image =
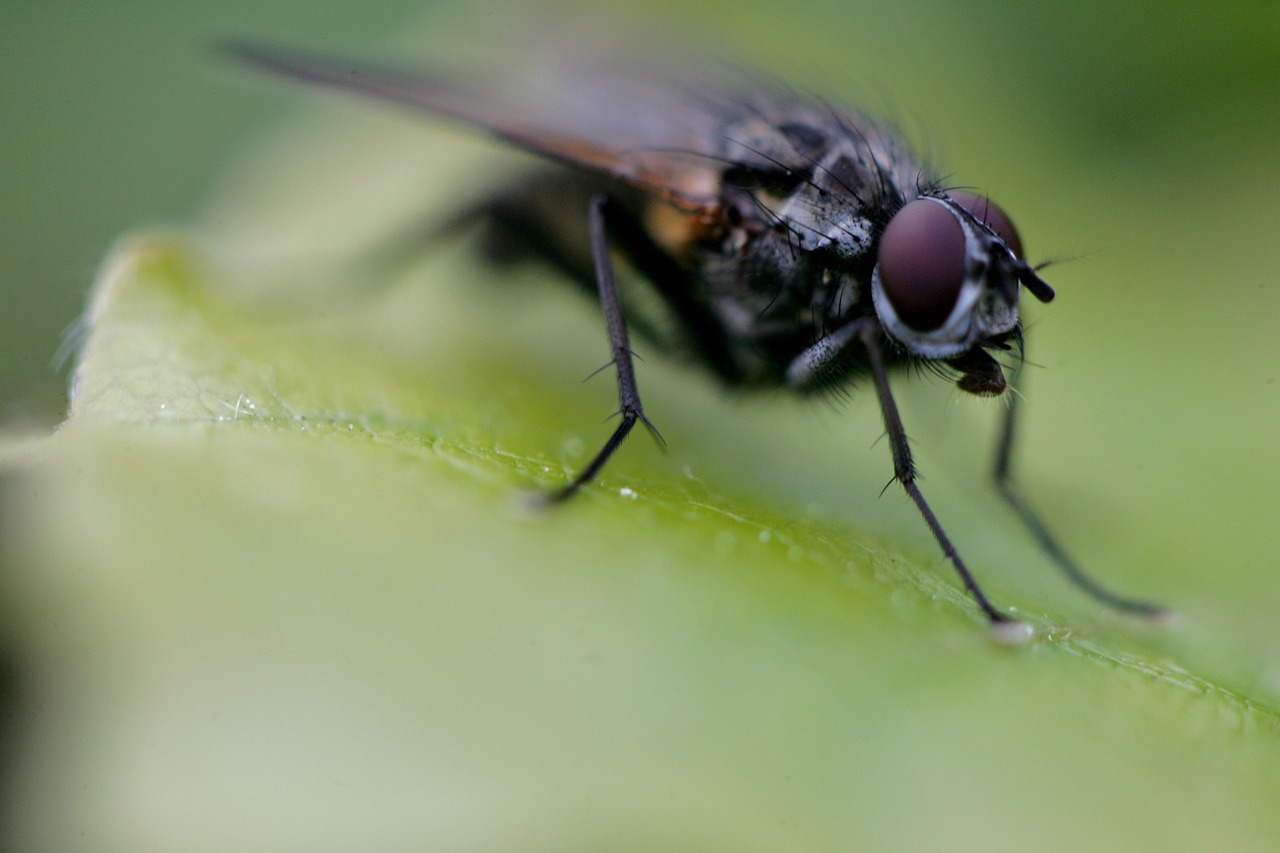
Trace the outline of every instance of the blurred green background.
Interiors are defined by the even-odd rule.
[[[969,767],[985,771],[971,796],[1033,798],[1017,778],[1000,778],[978,746],[1009,738],[1025,747],[1064,732],[1048,766],[1096,808],[1114,792],[1088,781],[1178,786],[1182,805],[1203,785],[1206,808],[1236,805],[1212,801],[1217,756],[1225,791],[1266,791],[1267,771],[1235,762],[1259,732],[1272,738],[1280,669],[1276,422],[1280,421],[1280,290],[1280,193],[1280,7],[1276,5],[1143,4],[807,3],[618,4],[640,21],[760,64],[803,86],[891,106],[959,183],[982,186],[1016,219],[1032,256],[1064,259],[1045,274],[1060,293],[1054,305],[1033,308],[1023,469],[1029,490],[1084,559],[1118,587],[1168,601],[1188,618],[1184,630],[1148,642],[1174,664],[1259,703],[1263,724],[1236,723],[1229,704],[1196,705],[1180,691],[1158,709],[1142,705],[1158,697],[1052,657],[994,658],[967,625],[926,623],[918,646],[902,641],[895,609],[871,624],[888,638],[858,650],[883,662],[885,695],[861,696],[870,734],[942,727],[976,717],[993,721],[944,757],[962,787]],[[230,167],[257,151],[265,130],[306,109],[344,127],[390,128],[377,110],[302,95],[221,67],[204,48],[213,37],[233,32],[349,54],[407,57],[453,4],[113,4],[99,8],[9,3],[0,12],[0,72],[4,134],[0,277],[4,298],[0,392],[8,421],[57,421],[64,382],[47,367],[107,247],[124,232],[160,223],[283,243],[291,204],[304,234],[325,217],[326,198],[353,223],[377,198],[346,202],[342,176],[316,173],[314,195],[280,193],[289,180],[309,181],[303,149],[279,185],[263,180],[262,198],[279,200],[262,231],[224,179]],[[874,497],[888,470],[869,408],[797,417],[787,406],[732,409],[650,358],[645,389],[673,446],[665,462],[645,447],[628,448],[611,473],[660,479],[690,464],[713,488],[762,495],[778,507],[826,506],[836,527],[855,524],[913,544],[932,561],[931,544],[898,496]],[[1003,603],[1027,602],[1086,626],[1099,615],[1060,586],[984,491],[990,408],[964,404],[933,382],[900,391],[908,425],[929,474],[929,493]],[[190,579],[163,563],[150,575],[103,576],[103,595],[124,613],[156,583],[144,649],[191,637],[166,608],[171,595],[210,619],[208,646],[220,653],[237,606],[286,613],[298,594],[319,622],[342,608],[282,546],[279,574]],[[206,492],[172,490],[159,430],[110,459],[127,472],[143,454],[162,463],[135,486],[107,479],[94,494],[106,520],[135,537],[119,553],[198,542],[214,553],[222,531],[200,526]],[[866,671],[843,673],[840,655],[816,662],[842,676],[824,683],[787,655],[805,644],[783,631],[747,647],[794,668],[797,695],[844,725],[819,685],[856,693]],[[423,492],[442,519],[465,515],[415,465],[377,468],[406,503],[390,516],[410,530]],[[193,482],[247,482],[272,467],[273,451],[246,445],[192,467]],[[599,342],[587,311],[578,329],[547,332],[560,318],[530,313],[532,327],[511,332],[530,347],[530,372],[565,340]],[[668,639],[676,657],[688,648],[692,689],[718,689],[704,668],[721,634]],[[569,417],[530,411],[530,433],[562,435],[564,419],[587,423],[610,389],[596,386]],[[357,614],[326,650],[358,671],[357,649],[380,635]],[[928,751],[881,757],[910,791],[932,767]],[[369,505],[335,509],[330,528],[379,514],[377,483],[356,475]],[[171,491],[183,528],[128,527]],[[696,524],[688,542],[657,543],[636,558],[699,562]],[[373,697],[418,665],[412,646],[385,660]],[[800,592],[760,606],[760,623],[809,611]],[[848,601],[838,597],[813,630],[819,645],[837,635]],[[1261,839],[1266,819],[1244,802],[1240,849]],[[470,10],[471,34],[510,18],[499,4]],[[61,519],[71,540],[77,518],[45,492],[46,517]],[[498,543],[521,537],[489,511],[483,527]],[[157,712],[175,726],[201,714],[199,689],[193,707]],[[790,577],[764,564],[752,581],[771,591]],[[316,709],[343,722],[348,712],[319,687]],[[484,58],[484,39],[458,35],[449,48]],[[245,505],[290,499],[287,469],[277,493],[248,495]],[[1197,729],[1206,735],[1150,746],[1141,738]],[[367,587],[369,613],[385,605],[375,584],[402,581],[380,574]],[[568,384],[585,372],[578,350],[563,357]],[[515,429],[508,440],[528,454],[547,446]],[[557,578],[568,600],[585,595],[582,577]],[[545,527],[528,536],[551,554],[561,540]],[[796,586],[810,594],[831,579],[812,569]],[[256,677],[236,658],[224,673],[233,684]],[[295,695],[282,690],[279,727],[288,730]],[[78,641],[96,651],[99,610]],[[1109,825],[1124,826],[1131,805],[1116,800]],[[417,601],[396,598],[405,623],[414,623]],[[806,803],[821,786],[812,775],[794,796]],[[728,754],[748,740],[730,731],[718,742]],[[1103,645],[1131,639],[1115,626],[1102,629]],[[319,449],[311,471],[346,457]],[[530,602],[545,591],[539,575],[525,580]],[[742,591],[726,569],[725,601]],[[299,657],[320,657],[303,632]],[[508,4],[536,18],[540,4]],[[370,166],[347,151],[354,175]],[[946,565],[924,564],[950,585]],[[877,605],[873,585],[856,604]],[[742,627],[729,616],[723,637]],[[467,623],[483,643],[486,626]]]
[[[420,13],[422,3],[202,2],[167,3],[130,0],[100,4],[14,2],[0,4],[0,240],[0,417],[35,416],[47,422],[61,414],[65,381],[51,367],[65,330],[77,316],[99,261],[120,233],[145,224],[190,221],[222,168],[249,136],[280,111],[278,104],[245,96],[244,90],[228,84],[209,51],[211,39],[231,33],[255,33],[332,46],[358,46],[393,32]]]

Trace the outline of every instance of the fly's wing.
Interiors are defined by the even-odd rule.
[[[574,167],[590,170],[624,181],[689,211],[708,210],[716,205],[726,107],[685,87],[663,90],[651,84],[594,70],[571,72],[565,69],[514,74],[500,85],[473,89],[433,75],[234,40],[222,46],[233,56],[259,68],[300,81],[366,95],[474,125],[513,145]]]

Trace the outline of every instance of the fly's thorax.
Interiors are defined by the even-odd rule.
[[[765,112],[733,123],[726,129],[726,159],[754,175],[759,185],[753,188],[752,201],[784,236],[791,251],[829,253],[841,261],[856,261],[871,252],[877,223],[886,221],[890,211],[900,206],[922,171],[896,136],[859,117],[841,115],[817,105],[805,105],[774,113]],[[734,181],[732,170],[725,180]]]
[[[1021,258],[1021,242],[1011,220],[991,202],[969,193],[933,191],[911,200],[892,216],[881,237],[872,279],[872,298],[878,318],[888,334],[915,355],[929,359],[956,359],[986,341],[1001,339],[1017,327],[1021,285],[1026,285],[1042,302],[1052,298],[1052,291]]]

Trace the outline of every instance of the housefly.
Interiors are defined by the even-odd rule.
[[[549,497],[560,502],[594,479],[639,422],[655,433],[640,400],[627,321],[735,388],[783,388],[804,394],[847,390],[855,380],[870,380],[881,410],[896,478],[916,507],[977,605],[992,623],[1014,622],[989,601],[923,495],[889,377],[894,368],[926,366],[951,377],[964,392],[993,398],[1008,393],[1000,357],[1022,360],[1021,292],[1048,303],[1055,292],[1024,258],[1022,242],[1009,216],[991,200],[933,179],[893,129],[857,113],[768,85],[721,91],[676,84],[663,91],[648,81],[605,73],[578,74],[539,91],[525,79],[469,89],[450,78],[235,41],[224,47],[243,62],[296,80],[369,96],[468,124],[552,162],[552,167],[467,209],[460,219],[480,224],[495,257],[547,261],[597,297],[604,314],[617,383],[620,417],[614,432],[578,475]],[[1000,492],[1062,572],[1086,593],[1117,610],[1159,616],[1159,606],[1113,594],[1074,564],[1014,487],[1011,476],[1014,406],[1009,400],[996,456],[995,479]],[[613,253],[626,259],[652,288],[667,315],[666,332],[632,314],[614,280]]]

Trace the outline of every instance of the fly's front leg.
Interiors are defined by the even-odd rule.
[[[916,481],[916,472],[906,433],[890,388],[882,351],[878,324],[868,320],[858,322],[857,335],[868,355],[874,382],[894,462],[895,476],[917,507],[945,555],[952,563],[966,588],[992,623],[1003,623],[1016,621],[994,608],[965,564],[922,494]]]
[[[1122,596],[1110,591],[1087,573],[1067,554],[1039,516],[1017,491],[1012,476],[1012,453],[1016,421],[1017,395],[1011,395],[1004,417],[997,443],[993,476],[999,494],[1013,510],[1036,541],[1058,569],[1068,580],[1094,599],[1117,610],[1158,619],[1169,615],[1169,611],[1154,603]]]
[[[801,388],[821,385],[847,356],[847,349],[855,344],[861,346],[867,355],[893,459],[895,479],[899,482],[918,509],[946,556],[953,564],[967,590],[991,622],[1015,625],[1019,624],[995,608],[988,599],[963,561],[919,489],[916,472],[906,433],[890,388],[882,350],[879,325],[873,319],[865,318],[852,322],[817,342],[798,357],[788,368],[788,380],[794,387]]]
[[[588,229],[599,299],[606,322],[618,387],[620,421],[614,432],[593,459],[573,481],[550,496],[553,501],[561,501],[571,496],[583,485],[594,478],[620,446],[639,421],[661,440],[656,430],[645,416],[638,391],[628,333],[617,292],[609,250],[606,217],[611,203],[606,195],[595,195],[588,204]]]

